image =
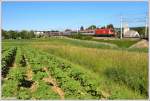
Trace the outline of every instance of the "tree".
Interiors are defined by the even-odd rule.
[[[17,33],[18,35],[17,31],[9,30],[8,33],[10,39],[16,39],[17,37]]]
[[[9,38],[8,33],[8,32],[2,29],[2,38],[7,39]]]
[[[65,32],[70,31],[72,30],[70,29],[66,29]]]
[[[105,29],[105,26],[102,26],[101,29]]]
[[[28,32],[24,30],[20,32],[20,36],[22,39],[26,39],[27,37]]]
[[[114,29],[114,28],[113,24],[110,24],[106,26],[108,27],[106,28],[110,29]]]
[[[145,27],[133,27],[135,28],[130,28],[138,32],[142,38],[145,36]]]
[[[87,28],[89,29],[96,29],[97,28],[96,25],[92,25]]]
[[[30,39],[35,37],[35,35],[33,31],[28,31],[24,30],[20,32],[12,30],[6,31],[7,30],[2,30],[2,38],[5,39],[21,39],[19,38],[24,39]]]
[[[30,31],[30,35],[31,37],[29,38],[35,38],[35,36],[34,31]]]
[[[80,30],[83,31],[84,29],[83,25],[82,27],[81,25]]]
[[[114,31],[112,32],[116,33],[116,31],[113,25],[114,24],[111,24],[107,25],[107,28],[112,30],[110,31]]]

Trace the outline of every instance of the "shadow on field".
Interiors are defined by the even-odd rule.
[[[34,82],[32,81],[27,80],[23,79],[22,81],[21,79],[21,84],[18,86],[23,87],[30,88]]]

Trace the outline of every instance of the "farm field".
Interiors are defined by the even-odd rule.
[[[43,38],[28,40],[2,40],[2,98],[5,99],[40,99],[44,100],[49,99],[147,99],[148,97],[148,48],[138,49],[140,48],[128,48],[139,41],[134,41],[127,40],[125,41],[120,40],[110,41],[99,41],[98,39],[87,41],[89,40],[80,40],[62,37],[52,37],[50,38]]]

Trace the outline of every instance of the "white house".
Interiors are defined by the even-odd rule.
[[[34,31],[34,34],[37,35],[43,35],[45,33],[42,31]]]
[[[125,24],[124,27],[123,32],[123,36],[126,37],[140,37],[139,33],[138,32],[134,30],[130,30],[130,27],[129,29],[128,24]]]

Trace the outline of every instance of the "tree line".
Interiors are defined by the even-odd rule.
[[[146,29],[145,27],[132,27],[131,29],[136,31],[140,34],[141,38],[148,38],[148,36],[149,30],[147,26],[147,33],[145,33]]]
[[[106,26],[99,27],[102,29],[106,28],[114,30],[114,28],[113,24],[109,24]],[[98,28],[100,28],[95,25],[91,25],[87,28],[85,29],[88,29],[93,30]],[[84,27],[82,26],[81,25],[80,30],[84,30]]]
[[[37,37],[36,36],[33,31],[25,31],[27,30],[20,31],[8,30],[10,31],[4,30],[2,30],[2,38],[5,39],[29,39]]]
[[[3,30],[2,28],[2,39],[29,39],[34,38],[41,37],[43,36],[37,35],[33,32],[35,31],[28,31],[24,30],[20,31],[8,30]],[[145,27],[133,27],[130,29],[137,31],[139,33],[141,38],[148,38],[148,34],[149,30],[147,27],[147,33],[145,36]],[[108,28],[112,30],[112,31],[117,33],[117,36],[121,35],[120,34],[120,28],[114,28],[113,24],[110,24],[106,26],[102,26],[101,28]],[[87,28],[84,28],[82,25],[80,28],[81,31],[87,29],[89,29],[94,30],[98,28],[96,25],[92,25]],[[52,32],[60,32],[58,31],[53,31],[52,29]],[[80,34],[79,36],[81,36]]]

